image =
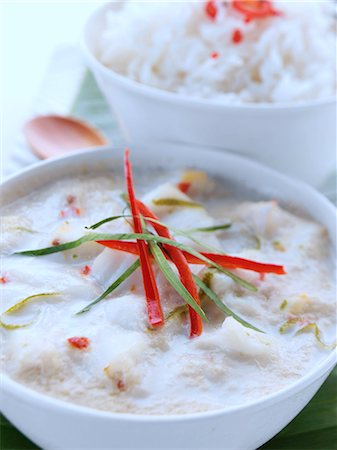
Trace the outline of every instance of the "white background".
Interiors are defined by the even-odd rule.
[[[1,135],[1,154],[3,162],[14,145],[16,137],[24,121],[28,116],[45,74],[51,56],[55,48],[62,44],[76,44],[79,40],[84,22],[88,16],[102,1],[66,1],[62,0],[26,1],[0,0],[1,34],[1,61],[0,66],[1,88],[0,97],[2,126]]]

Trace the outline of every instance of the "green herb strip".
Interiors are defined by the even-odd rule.
[[[123,215],[118,215],[106,218],[94,224],[89,227],[84,227],[87,229],[91,229],[93,230],[101,226],[106,223],[117,220],[122,218],[124,219],[132,217],[129,215],[121,214]]]
[[[154,199],[153,198],[152,203],[157,206],[166,206],[183,207],[198,208],[202,208],[202,206],[200,203],[174,198],[160,198],[158,199]]]
[[[0,319],[0,326],[8,330],[12,330],[22,328],[28,327],[34,323],[34,321],[29,322],[24,324],[9,324],[3,321],[3,316],[12,314],[13,313],[19,310],[24,307],[29,303],[34,300],[39,299],[44,297],[59,296],[62,294],[55,292],[51,292],[53,293],[46,293],[36,294],[29,296],[22,300],[18,302],[8,309],[1,314]]]
[[[183,236],[185,237],[199,246],[203,249],[207,251],[213,253],[217,253],[219,254],[224,253],[220,250],[214,247],[206,244],[194,237],[192,233],[183,231],[184,230],[173,229],[172,231],[174,232],[174,236]]]
[[[177,316],[183,315],[182,314],[187,312],[187,304],[178,306],[175,308],[170,312],[168,314],[165,318],[165,321],[169,321]]]
[[[321,335],[321,331],[316,323],[309,323],[309,324],[299,329],[296,334],[301,334],[301,333],[313,331],[316,339],[320,345],[324,348],[328,350],[332,350],[336,348],[337,346],[337,341],[334,342],[330,344],[325,343],[322,339]]]
[[[184,231],[190,233],[197,232],[202,232],[204,233],[217,231],[227,229],[229,229],[232,225],[231,223],[227,223],[225,224],[217,225],[213,226],[197,228],[194,228],[187,230]]]
[[[1,327],[7,330],[13,330],[18,329],[25,328],[32,325],[35,322],[33,321],[23,324],[9,324],[2,321],[4,320],[0,319],[0,327]]]
[[[205,244],[200,241],[193,236],[193,232],[196,230],[202,230],[205,232],[210,232],[212,227],[203,228],[191,230],[183,230],[175,228],[162,222],[149,217],[145,217],[145,220],[149,222],[155,223],[165,227],[171,230],[174,234],[176,236],[178,235],[183,236],[200,246],[200,248],[202,248],[208,251],[215,253],[222,253],[222,251],[211,246]],[[208,228],[208,231],[204,231],[207,230]],[[226,226],[228,225],[227,223]]]
[[[253,292],[257,292],[257,288],[231,272],[225,269],[201,254],[192,248],[183,244],[179,244],[180,246],[175,245],[171,244],[201,259],[212,267],[216,268],[220,272],[224,273],[231,278],[236,282],[247,289]],[[190,239],[197,244],[209,251],[217,253],[223,253],[220,251],[210,246],[205,245],[196,239],[187,232],[170,227],[163,223],[155,220],[151,218],[144,218],[147,220],[169,228],[177,234],[184,236]],[[176,244],[176,241],[170,241]],[[164,237],[160,239],[165,239]]]
[[[4,312],[3,314],[10,314],[19,310],[27,304],[34,300],[38,298],[48,297],[55,296],[60,296],[61,294],[57,292],[50,292],[52,293],[47,293],[35,294],[28,297],[18,302]]]
[[[286,299],[284,299],[280,305],[280,310],[284,310],[287,306],[288,303]]]
[[[330,344],[325,343],[322,339],[320,330],[318,326],[315,322],[311,322],[302,326],[297,330],[295,334],[299,334],[312,331],[313,332],[318,343],[324,348],[328,350],[334,350],[337,346],[337,341]],[[290,318],[280,326],[279,331],[282,334],[286,333],[289,329],[295,325],[302,325],[305,321],[303,318],[299,317]]]
[[[170,265],[167,261],[160,248],[157,243],[153,242],[149,242],[149,245],[151,252],[155,259],[160,269],[167,280],[176,291],[183,299],[186,303],[194,309],[203,319],[207,321],[207,317],[201,307],[197,304],[195,300],[188,291],[183,285],[178,277],[172,269]]]
[[[288,329],[292,327],[294,325],[300,323],[301,323],[304,321],[300,318],[293,317],[291,318],[290,318],[282,324],[279,328],[279,332],[282,334],[283,334],[288,331]]]
[[[213,232],[230,228],[232,224],[228,223],[219,225],[206,227],[194,228],[186,230],[182,230],[176,229],[162,222],[156,220],[149,217],[144,217],[145,220],[151,222],[158,223],[158,224],[177,232],[182,232],[187,234],[192,233],[198,232],[205,233]],[[88,227],[84,227],[87,229],[91,229],[93,230],[98,228],[104,224],[113,221],[117,220],[121,218],[130,218],[133,216],[129,215],[122,214],[106,218]]]
[[[170,245],[171,246],[176,247],[187,252],[201,260],[211,267],[215,268],[220,272],[225,274],[238,284],[243,287],[253,292],[257,291],[256,287],[250,283],[212,261],[191,247],[170,239],[145,233],[130,233],[116,234],[94,233],[90,233],[76,240],[56,246],[48,247],[40,249],[18,252],[14,253],[27,256],[41,256],[55,253],[75,248],[87,242],[93,241],[116,240],[129,240],[140,239],[149,242],[153,242]]]
[[[217,307],[223,311],[226,315],[232,317],[242,325],[255,331],[259,332],[264,333],[263,331],[252,325],[243,319],[233,312],[230,308],[225,305],[213,290],[209,287],[207,285],[202,279],[195,275],[192,275],[198,287],[215,303]]]
[[[104,299],[112,292],[116,289],[140,267],[140,261],[138,258],[134,263],[127,268],[105,291],[96,299],[89,304],[81,310],[75,314],[78,315],[87,312],[95,305]]]
[[[232,225],[229,223],[225,224],[216,226],[207,227],[190,229],[191,230],[181,230],[168,225],[162,222],[149,217],[143,217],[146,221],[158,224],[167,228],[174,232],[176,236],[177,235],[183,236],[189,239],[201,247],[208,251],[219,253],[223,252],[211,246],[205,244],[200,241],[190,234],[197,232],[213,232],[219,230],[228,229]],[[102,225],[111,221],[116,220],[120,218],[124,218],[129,223],[126,219],[131,217],[130,215],[126,215],[122,214],[124,215],[113,216],[102,220],[89,227],[84,227],[87,229],[91,229],[93,230],[98,228]]]

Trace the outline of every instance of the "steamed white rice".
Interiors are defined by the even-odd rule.
[[[160,0],[151,2],[129,1],[111,8],[106,15],[106,22],[97,42],[97,57],[105,65],[114,71],[131,79],[154,87],[189,96],[206,98],[222,102],[288,102],[329,98],[336,95],[336,30],[335,3],[331,1],[282,1],[274,2],[275,7],[282,12],[282,16],[256,20],[246,24],[242,15],[227,2],[218,3],[219,12],[215,21],[210,20],[205,11],[205,1],[166,2]],[[233,43],[232,34],[237,28],[243,32],[243,41],[238,44]],[[213,51],[218,54],[218,58],[212,58]]]

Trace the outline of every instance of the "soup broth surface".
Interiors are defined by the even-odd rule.
[[[256,287],[257,291],[253,292],[239,285],[225,274],[202,265],[190,264],[193,273],[206,281],[223,303],[239,316],[263,332],[254,331],[224,313],[205,295],[201,295],[201,305],[208,318],[199,337],[189,338],[189,318],[182,299],[167,281],[157,265],[153,264],[166,324],[155,330],[149,326],[141,272],[139,268],[114,291],[87,312],[76,314],[100,295],[136,260],[137,256],[110,249],[95,242],[88,242],[76,248],[44,256],[12,255],[19,251],[55,246],[78,238],[92,231],[85,228],[107,217],[130,214],[122,194],[126,189],[122,177],[114,172],[61,179],[2,207],[1,339],[3,343],[1,356],[3,369],[11,378],[35,390],[60,399],[101,410],[147,414],[180,414],[224,408],[242,404],[278,391],[303,376],[328,354],[330,346],[336,338],[335,272],[328,234],[325,228],[300,214],[281,207],[275,200],[262,197],[201,173],[192,173],[189,191],[185,194],[176,186],[186,174],[157,170],[150,174],[134,171],[137,195],[171,228],[175,239],[200,251],[223,253],[251,260],[285,266],[286,275],[264,274],[237,268],[233,272]],[[94,232],[106,233],[131,233],[132,218],[128,216],[104,224]],[[168,198],[200,203],[198,207],[161,205],[157,200]],[[229,228],[206,232],[190,230],[230,223]],[[37,296],[11,311],[7,310],[33,294]],[[70,338],[86,338],[72,344]]]

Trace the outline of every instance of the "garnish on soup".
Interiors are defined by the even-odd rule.
[[[200,336],[202,332],[202,319],[208,320],[200,305],[198,288],[210,297],[218,307],[245,326],[257,330],[257,328],[240,318],[221,303],[216,294],[199,279],[193,276],[189,264],[201,264],[225,274],[241,286],[252,291],[256,291],[256,287],[231,271],[237,268],[248,270],[264,274],[271,273],[281,275],[285,274],[284,268],[278,265],[261,263],[221,254],[200,253],[191,247],[178,242],[173,238],[166,225],[164,225],[148,206],[136,198],[133,183],[131,164],[129,158],[129,150],[125,151],[125,175],[128,193],[127,201],[130,206],[133,222],[134,233],[119,235],[109,235],[94,233],[86,235],[74,241],[38,250],[23,251],[19,254],[38,256],[45,255],[78,247],[85,242],[94,241],[109,248],[138,255],[141,269],[149,322],[150,326],[156,327],[163,324],[164,320],[159,293],[152,265],[152,259],[156,262],[164,276],[180,296],[188,305],[190,320],[190,337]],[[138,260],[124,272],[108,289],[89,305],[81,310],[80,313],[86,312],[94,305],[102,300],[128,278],[139,267]],[[178,208],[202,207],[201,204],[183,199],[169,198],[156,199],[151,200],[155,206],[166,206]],[[202,232],[218,231],[220,229],[226,229],[230,226],[226,224],[220,226],[196,228],[191,230]],[[89,228],[94,229],[110,221],[122,218],[114,215],[112,218],[104,219]],[[86,276],[91,270],[87,264],[80,272]],[[171,261],[177,269],[180,279],[175,274],[167,260]],[[158,235],[149,231],[146,227],[146,221]],[[136,242],[130,242],[129,239],[136,239]]]
[[[67,340],[70,346],[75,348],[81,350],[88,348],[90,344],[90,340],[86,337],[70,337],[72,338],[68,338]]]

